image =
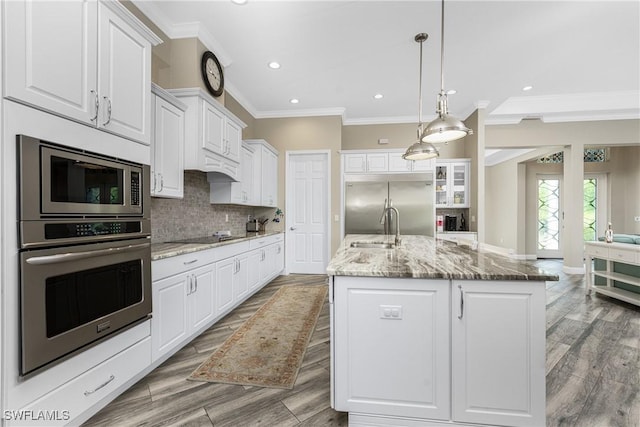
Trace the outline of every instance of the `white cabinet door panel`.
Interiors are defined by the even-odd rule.
[[[481,281],[453,281],[452,317],[452,333],[453,419],[458,421],[498,425],[523,426],[539,426],[545,424],[545,282],[504,283]]]
[[[234,299],[233,296],[233,283],[235,272],[235,258],[229,258],[224,260],[217,262],[216,271],[216,306],[218,314],[222,314],[232,307]]]
[[[149,144],[151,131],[150,126],[150,71],[151,47],[144,37],[129,27],[124,21],[112,11],[99,3],[99,71],[100,116],[98,125],[108,130],[144,143]]]
[[[334,339],[335,357],[335,410],[393,416],[415,417],[447,420],[450,415],[449,344],[449,280],[423,281],[416,279],[363,278],[338,276],[334,278],[334,310],[335,322]]]
[[[97,94],[97,14],[97,3],[92,1],[58,2],[37,2],[9,1],[2,4],[5,8],[6,38],[4,46],[10,62],[5,65],[6,77],[5,96],[42,108],[51,112],[89,123],[96,112],[95,102]]]
[[[183,198],[184,156],[184,113],[179,109],[160,97],[154,95],[154,116],[155,122],[152,148],[152,195],[157,196]]]
[[[196,270],[191,273],[193,287],[189,296],[190,302],[191,326],[194,331],[204,326],[215,317],[216,313],[215,300],[215,293],[216,289],[215,284],[215,265],[211,264]]]
[[[405,153],[388,153],[389,162],[388,171],[391,172],[411,172],[412,168],[412,161],[403,159],[402,156]]]
[[[203,148],[204,148],[214,153],[222,154],[224,141],[224,114],[207,102],[203,102],[203,107],[204,111],[203,115],[204,127],[204,133]]]
[[[153,282],[152,348],[152,357],[154,361],[188,337],[189,332],[187,307],[188,279],[188,275],[182,274]]]

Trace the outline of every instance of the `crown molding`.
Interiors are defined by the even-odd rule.
[[[159,11],[154,5],[154,1],[136,0],[131,0],[135,6],[160,28],[170,39],[197,38],[204,44],[207,49],[215,53],[222,66],[227,67],[233,62],[230,55],[222,46],[200,22],[194,22],[179,24],[172,24],[165,14]]]
[[[278,110],[259,112],[255,117],[256,119],[275,118],[296,118],[303,117],[326,116],[340,116],[344,119],[344,115],[345,109],[341,107],[334,108],[313,109],[293,110]]]

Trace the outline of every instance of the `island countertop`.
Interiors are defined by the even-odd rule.
[[[557,281],[559,277],[536,267],[527,262],[512,259],[496,253],[480,251],[456,243],[427,236],[402,235],[400,247],[392,249],[366,248],[351,248],[351,242],[376,242],[393,243],[395,235],[347,235],[327,267],[327,274],[331,276],[395,277],[414,278],[478,280],[514,280],[537,281]]]

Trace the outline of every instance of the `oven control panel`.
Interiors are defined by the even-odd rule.
[[[49,223],[45,224],[45,237],[47,240],[52,239],[61,239],[79,237],[114,235],[133,233],[141,233],[141,225],[140,221],[111,221],[109,222],[79,222]]]

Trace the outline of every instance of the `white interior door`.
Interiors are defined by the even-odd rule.
[[[316,152],[302,151],[300,152],[287,152],[286,179],[286,247],[287,269],[288,273],[307,274],[324,274],[328,263],[329,227],[329,151]]]

